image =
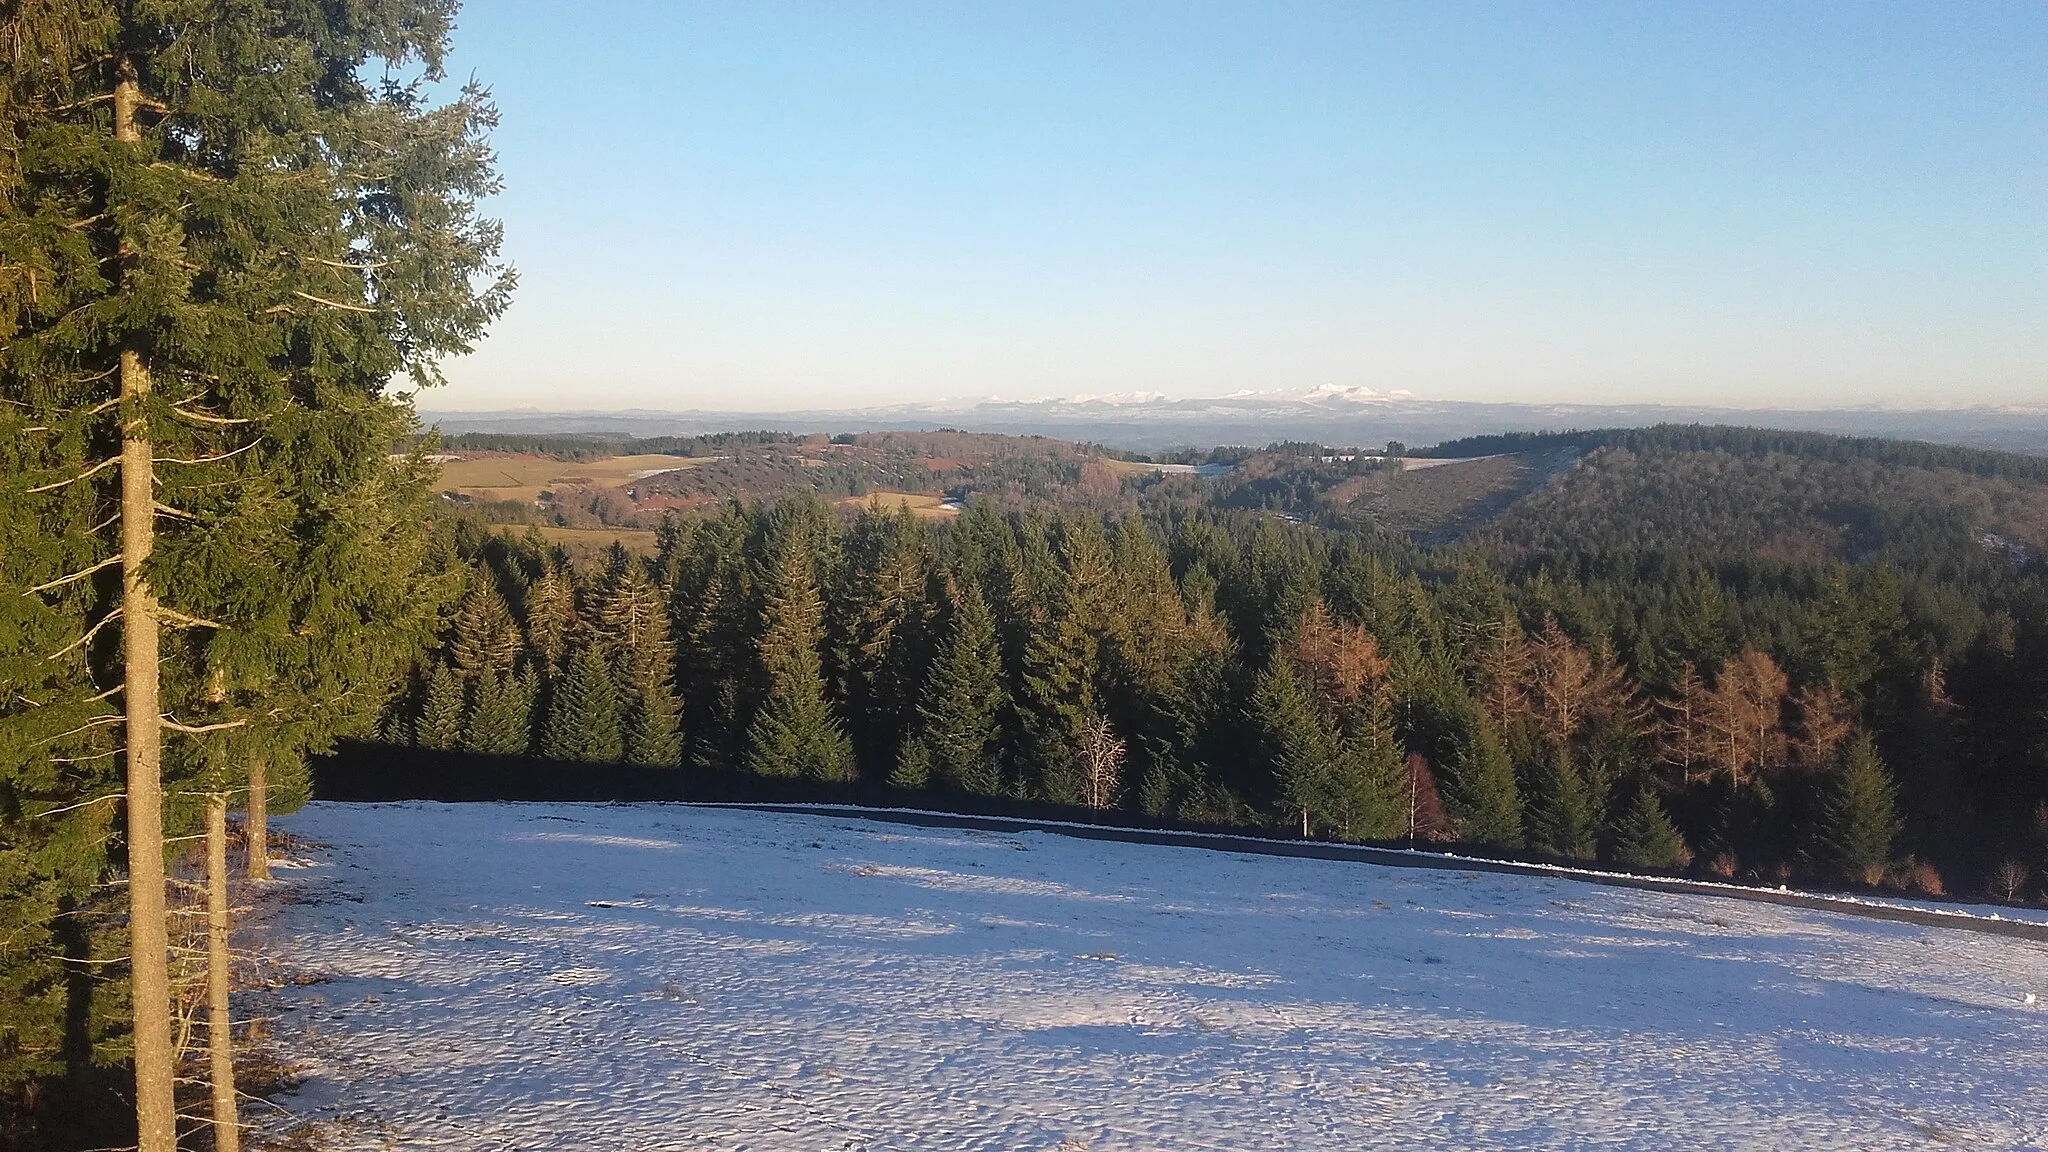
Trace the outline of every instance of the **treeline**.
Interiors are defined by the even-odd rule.
[[[1930,638],[1889,568],[1829,568],[1731,587],[1709,568],[1580,575],[1493,561],[1477,550],[1442,555],[1296,528],[1262,516],[1198,511],[1159,523],[1123,515],[975,506],[945,526],[872,509],[850,518],[808,499],[669,522],[651,559],[615,550],[597,570],[578,570],[539,540],[465,534],[458,549],[474,570],[439,657],[421,668],[384,720],[386,739],[571,760],[618,760],[1011,797],[1347,839],[1457,841],[1492,851],[1759,880],[2033,892],[2048,856],[2048,790],[2039,706],[2048,683],[2040,615],[1962,644]],[[1654,590],[1658,611],[1631,617]]]
[[[1738,456],[1789,455],[1838,463],[1865,462],[1891,467],[1953,470],[1979,476],[2048,482],[2048,458],[1884,437],[1852,437],[1823,433],[1724,425],[1664,424],[1647,427],[1555,432],[1512,432],[1455,439],[1412,453],[1421,457],[1454,458],[1572,448],[1582,452],[1613,446],[1639,453],[1660,450],[1684,452],[1722,452]]]
[[[715,433],[693,436],[637,437],[596,433],[572,434],[495,433],[473,432],[440,435],[440,449],[450,452],[495,452],[543,455],[573,462],[585,462],[620,455],[672,455],[686,458],[726,454],[743,447],[804,442],[806,437],[792,433],[765,430]]]

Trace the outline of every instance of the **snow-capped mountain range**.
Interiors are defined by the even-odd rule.
[[[2048,455],[2048,407],[1987,406],[1914,410],[1873,407],[1826,409],[1751,409],[1706,405],[1501,403],[1432,400],[1401,390],[1330,384],[1304,389],[1246,389],[1219,396],[1178,397],[1148,390],[1027,399],[952,399],[838,409],[746,411],[632,409],[617,411],[527,409],[489,412],[422,412],[422,420],[447,432],[577,432],[648,436],[765,428],[828,432],[953,429],[1011,434],[1038,434],[1141,450],[1297,439],[1344,445],[1373,445],[1396,439],[1415,447],[1485,433],[1696,423],[1737,424],[1855,435],[1889,436]]]

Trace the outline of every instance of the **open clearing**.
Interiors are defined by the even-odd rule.
[[[322,846],[272,896],[270,950],[285,970],[325,981],[269,992],[243,1009],[276,1017],[270,1034],[307,1076],[268,1132],[308,1122],[335,1148],[943,1149],[1762,1148],[2038,1147],[2048,1142],[2048,949],[2029,942],[1763,905],[1474,873],[1411,870],[1017,834],[881,825],[858,819],[656,805],[408,805],[314,804],[282,825]]]
[[[945,506],[943,494],[917,493],[877,490],[864,495],[844,497],[836,502],[838,506],[856,511],[875,505],[892,512],[898,508],[907,508],[916,516],[923,519],[948,519],[958,514],[958,506]]]
[[[618,487],[657,473],[698,467],[708,459],[651,454],[617,456],[577,463],[538,455],[494,454],[467,457],[442,464],[441,489],[480,499],[529,503],[539,498],[540,492],[566,487]]]

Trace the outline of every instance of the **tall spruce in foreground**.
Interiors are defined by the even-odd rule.
[[[901,786],[916,787],[928,783],[976,795],[995,795],[1001,791],[998,744],[1003,693],[994,618],[978,589],[970,582],[956,594],[949,636],[928,678],[917,712],[919,728],[904,752],[898,775],[891,779]]]
[[[1519,848],[1523,841],[1521,802],[1511,758],[1488,720],[1472,705],[1461,707],[1454,736],[1449,807],[1461,840],[1490,847],[1509,849]]]
[[[1614,822],[1611,860],[1616,866],[1633,871],[1674,869],[1684,865],[1691,859],[1683,837],[1664,810],[1653,789],[1645,782],[1635,792],[1632,798],[1621,811]]]
[[[759,654],[768,694],[748,733],[747,765],[751,771],[767,776],[843,781],[852,775],[852,749],[833,717],[827,702],[818,645],[823,612],[800,527],[786,525],[773,553]]]
[[[390,563],[352,572],[361,533],[389,529],[400,546],[415,523],[330,517],[384,461],[406,411],[383,393],[395,373],[431,384],[438,356],[465,351],[503,304],[510,280],[493,262],[499,233],[474,207],[495,185],[483,136],[494,114],[477,89],[440,108],[428,105],[423,80],[438,77],[453,0],[383,0],[347,5],[179,0],[145,6],[59,0],[7,7],[0,40],[13,46],[0,97],[0,406],[8,410],[4,538],[29,547],[9,554],[0,599],[35,594],[23,627],[0,635],[11,656],[68,659],[59,677],[9,671],[0,717],[54,709],[89,724],[81,733],[30,741],[41,759],[109,758],[103,729],[118,724],[125,796],[132,1035],[141,1152],[170,1152],[176,1141],[165,911],[163,781],[202,754],[163,735],[281,715],[314,716],[295,736],[317,740],[357,709],[342,683],[389,661],[377,628],[367,649],[324,650],[330,586],[410,575]],[[10,843],[73,835],[77,821],[48,823],[41,813],[105,793],[96,769],[54,774],[9,752]],[[103,866],[88,854],[28,851],[39,869],[64,867],[74,885]],[[3,965],[46,963],[53,935],[13,935]],[[335,692],[337,722],[307,709],[306,690]],[[59,1051],[38,1032],[27,1050]]]
[[[1841,881],[1875,887],[1891,862],[1893,845],[1903,825],[1897,813],[1897,788],[1869,736],[1859,734],[1843,743],[1826,781],[1820,816],[1820,848],[1823,859]]]
[[[552,698],[542,733],[542,754],[551,759],[567,761],[617,762],[624,752],[617,687],[604,656],[593,646],[576,651]]]

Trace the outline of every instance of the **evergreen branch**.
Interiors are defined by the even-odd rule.
[[[167,728],[181,733],[196,734],[242,727],[248,723],[247,718],[241,718],[231,721],[201,725],[187,725],[176,721],[167,713],[160,717],[161,723]]]
[[[63,648],[45,657],[45,662],[52,662],[74,650],[81,648],[90,643],[100,630],[123,615],[125,610],[123,606],[116,606],[98,621],[81,636]]]
[[[223,461],[257,446],[262,442],[258,439],[226,453],[214,456],[187,459],[175,458],[155,458],[154,463],[165,464],[196,465],[213,463]]]
[[[122,562],[123,554],[117,553],[85,569],[31,588],[23,592],[24,596],[50,590],[86,577],[97,571]]]
[[[311,302],[338,309],[359,313],[374,314],[381,310],[376,308],[338,302],[320,297],[301,291],[293,290],[293,295]]]
[[[98,464],[80,474],[58,482],[27,489],[25,494],[40,494],[57,490],[76,482],[87,478],[107,468],[120,464],[120,457],[112,457]]]

